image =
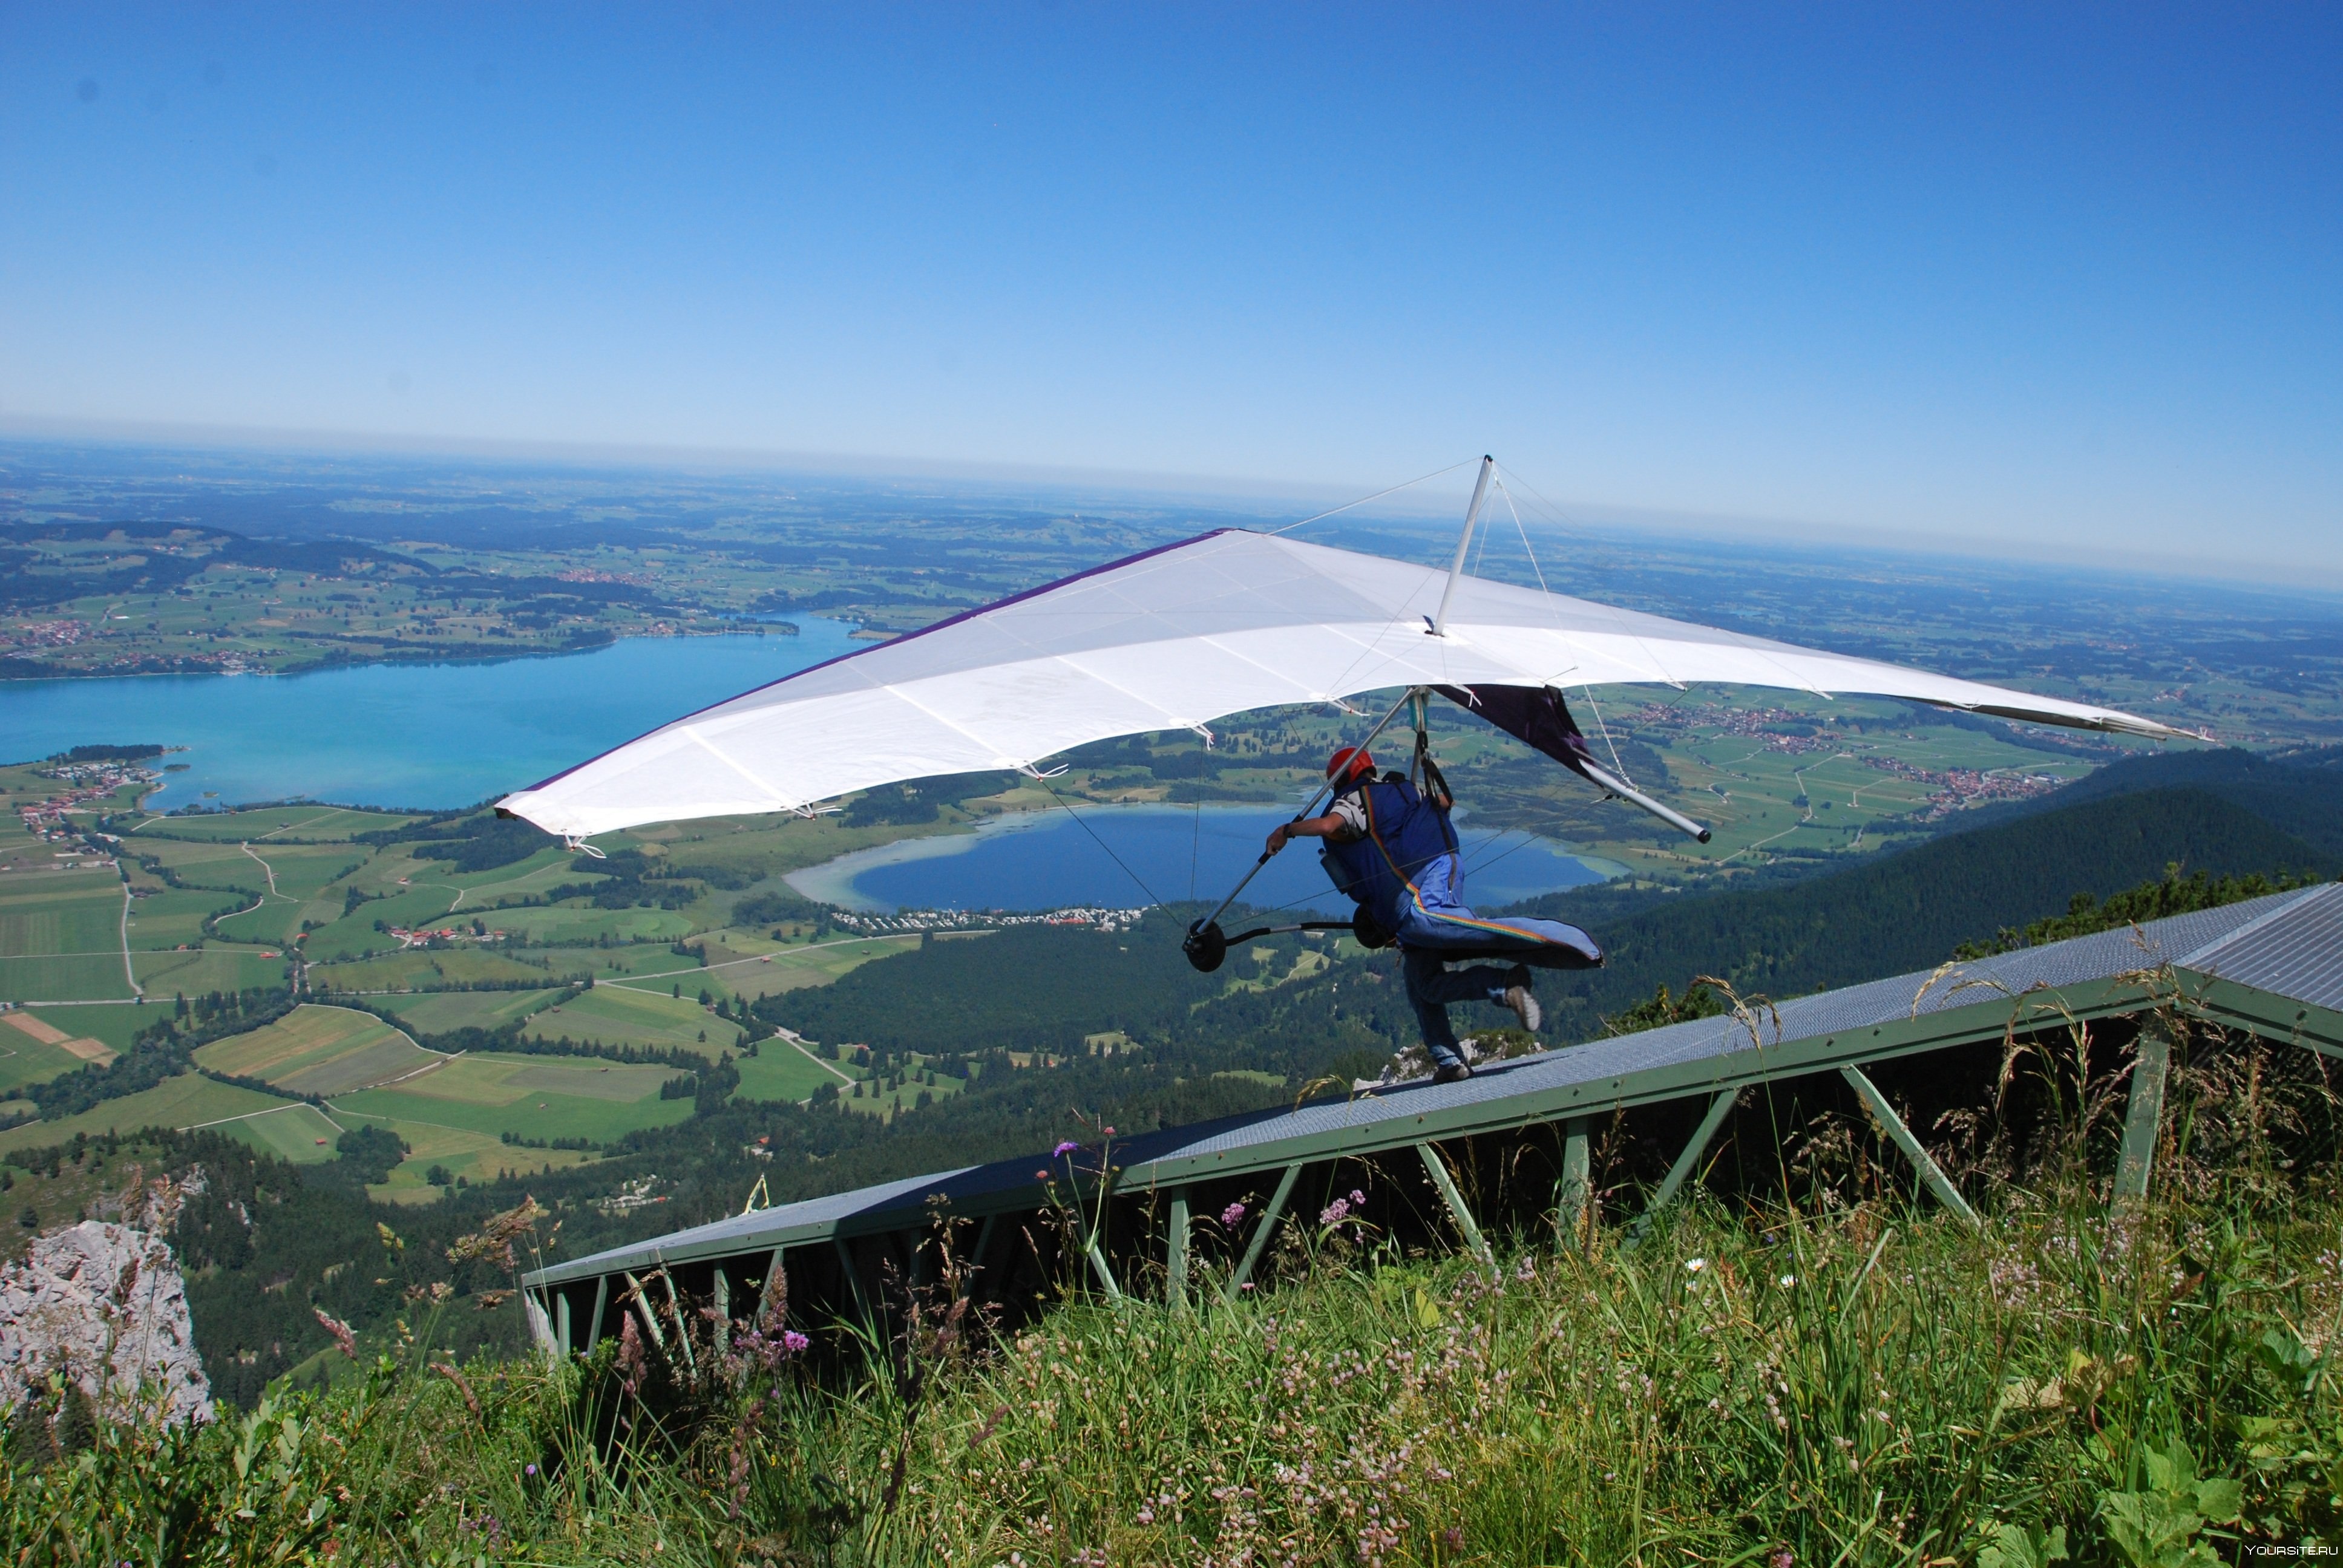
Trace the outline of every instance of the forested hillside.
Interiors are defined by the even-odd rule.
[[[1996,826],[2026,814],[2153,789],[2190,788],[2207,790],[2314,847],[2332,861],[2343,859],[2343,747],[2321,747],[2274,758],[2237,749],[2160,752],[2117,762],[2058,790],[2045,801],[1985,809],[1977,814],[1976,827]]]

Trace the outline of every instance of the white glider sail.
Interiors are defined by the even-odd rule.
[[[1156,730],[1207,728],[1224,714],[1290,704],[1322,704],[1380,689],[1413,686],[1555,686],[1718,683],[1833,694],[1884,696],[2046,724],[2162,738],[2182,732],[2130,714],[1803,648],[1466,576],[1456,580],[1442,635],[1432,634],[1449,572],[1252,531],[1221,530],[1121,560],[792,675],[680,719],[502,800],[501,809],[572,839],[659,821],[801,809],[858,789],[929,776],[1035,767],[1081,743]]]

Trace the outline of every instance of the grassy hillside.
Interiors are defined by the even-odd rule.
[[[1011,1342],[941,1307],[877,1352],[777,1312],[729,1358],[694,1323],[695,1354],[631,1337],[587,1364],[478,1360],[451,1371],[427,1350],[464,1311],[417,1309],[423,1342],[352,1368],[319,1395],[278,1392],[250,1416],[176,1432],[89,1424],[44,1407],[11,1425],[0,1482],[0,1548],[24,1568],[100,1561],[665,1563],[692,1568],[766,1564],[1329,1563],[1437,1565],[1708,1563],[2206,1563],[2335,1538],[2343,1410],[2323,1335],[2343,1302],[2325,1250],[2342,1219],[2330,1199],[2295,1199],[2241,1172],[2210,1201],[2164,1203],[2109,1225],[2087,1194],[2006,1194],[1982,1232],[1879,1199],[1834,1212],[1687,1211],[1638,1251],[1508,1246],[1493,1268],[1382,1256],[1373,1230],[1343,1221],[1295,1225],[1276,1262],[1282,1286],[1222,1305],[1209,1276],[1192,1310],[1067,1303]]]

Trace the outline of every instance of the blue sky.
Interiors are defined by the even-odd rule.
[[[373,434],[421,447],[455,439],[822,454],[1368,487],[1490,449],[1551,496],[1590,507],[1763,518],[1892,544],[1962,537],[2072,556],[2225,557],[2285,575],[2343,576],[2343,10],[2116,5],[1098,8],[1062,2],[985,7],[0,6],[0,423],[156,423]]]

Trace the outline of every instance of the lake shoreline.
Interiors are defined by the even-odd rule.
[[[628,642],[731,637],[795,637],[802,634],[797,622],[779,621],[686,630],[624,630],[567,646],[502,649],[480,644],[461,645],[467,652],[426,648],[360,658],[322,658],[306,664],[279,668],[187,668],[135,669],[62,668],[31,675],[0,674],[0,690],[16,685],[37,685],[52,681],[129,680],[174,678],[296,678],[322,673],[386,668],[471,667],[573,657],[599,651]],[[858,627],[850,636],[870,642],[856,623],[839,623]]]
[[[83,744],[150,742],[178,748],[190,770],[172,775],[163,802],[224,806],[303,800],[388,810],[452,810],[499,798],[695,711],[869,645],[850,639],[859,624],[801,616],[797,635],[759,633],[737,623],[726,630],[619,638],[584,650],[495,650],[495,657],[449,656],[339,663],[257,680],[219,670],[49,677],[0,682],[0,746],[35,761]]]
[[[870,916],[915,910],[1017,913],[1052,909],[1217,899],[1250,868],[1270,827],[1290,819],[1289,808],[1257,805],[1085,804],[1079,812],[1054,807],[1002,813],[846,853],[784,874],[784,883],[806,899]],[[1477,829],[1460,819],[1469,897],[1493,908],[1624,875],[1630,868],[1531,832]],[[1305,907],[1318,913],[1345,914],[1348,906],[1305,849],[1277,858],[1248,890],[1258,908]]]

